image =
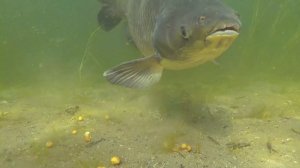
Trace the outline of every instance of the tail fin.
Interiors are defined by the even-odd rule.
[[[100,0],[102,7],[98,14],[98,22],[102,29],[106,31],[110,31],[111,30],[116,26],[119,24],[122,19],[122,15],[120,10],[118,9],[116,4],[116,0]]]

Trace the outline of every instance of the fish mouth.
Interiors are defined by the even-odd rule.
[[[223,24],[221,25],[217,27],[216,27],[211,31],[210,32],[207,37],[208,38],[212,36],[238,36],[239,34],[240,29],[240,25],[238,24]]]

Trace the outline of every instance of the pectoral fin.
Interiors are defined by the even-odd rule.
[[[134,88],[145,88],[150,86],[156,83],[160,80],[163,70],[163,68],[160,64],[160,59],[155,56],[151,56],[153,57],[149,57],[138,59],[131,61],[123,63],[104,72],[103,76],[111,83],[113,84],[120,85],[125,87]]]

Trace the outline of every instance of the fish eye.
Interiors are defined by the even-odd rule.
[[[185,27],[183,26],[180,27],[181,32],[181,36],[185,39],[189,39],[189,36],[187,32]]]
[[[239,18],[240,18],[240,14],[237,12],[235,12],[235,15]]]
[[[206,18],[206,16],[200,16],[199,19],[201,22],[205,20]]]
[[[198,18],[197,24],[203,25],[204,23],[205,25],[206,18],[207,20],[206,16],[203,16],[203,15],[199,17]]]

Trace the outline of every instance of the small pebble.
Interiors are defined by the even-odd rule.
[[[91,133],[89,132],[85,132],[84,135],[84,140],[87,142],[91,142],[92,138]]]
[[[74,135],[77,134],[77,130],[75,129],[73,130],[72,131],[73,136]]]
[[[121,163],[121,159],[117,156],[113,156],[111,159],[111,164],[114,165],[119,165]]]
[[[182,145],[181,143],[180,149],[184,151],[189,152],[193,149],[192,148],[190,145],[183,143]]]
[[[84,120],[82,116],[79,116],[78,119],[78,121],[83,121]]]
[[[181,144],[181,148],[180,146],[181,149],[186,149],[188,145],[186,144]]]
[[[52,148],[54,144],[52,141],[48,141],[46,144],[47,149],[48,148]]]
[[[187,152],[191,152],[192,150],[192,148],[189,144],[186,149]]]

